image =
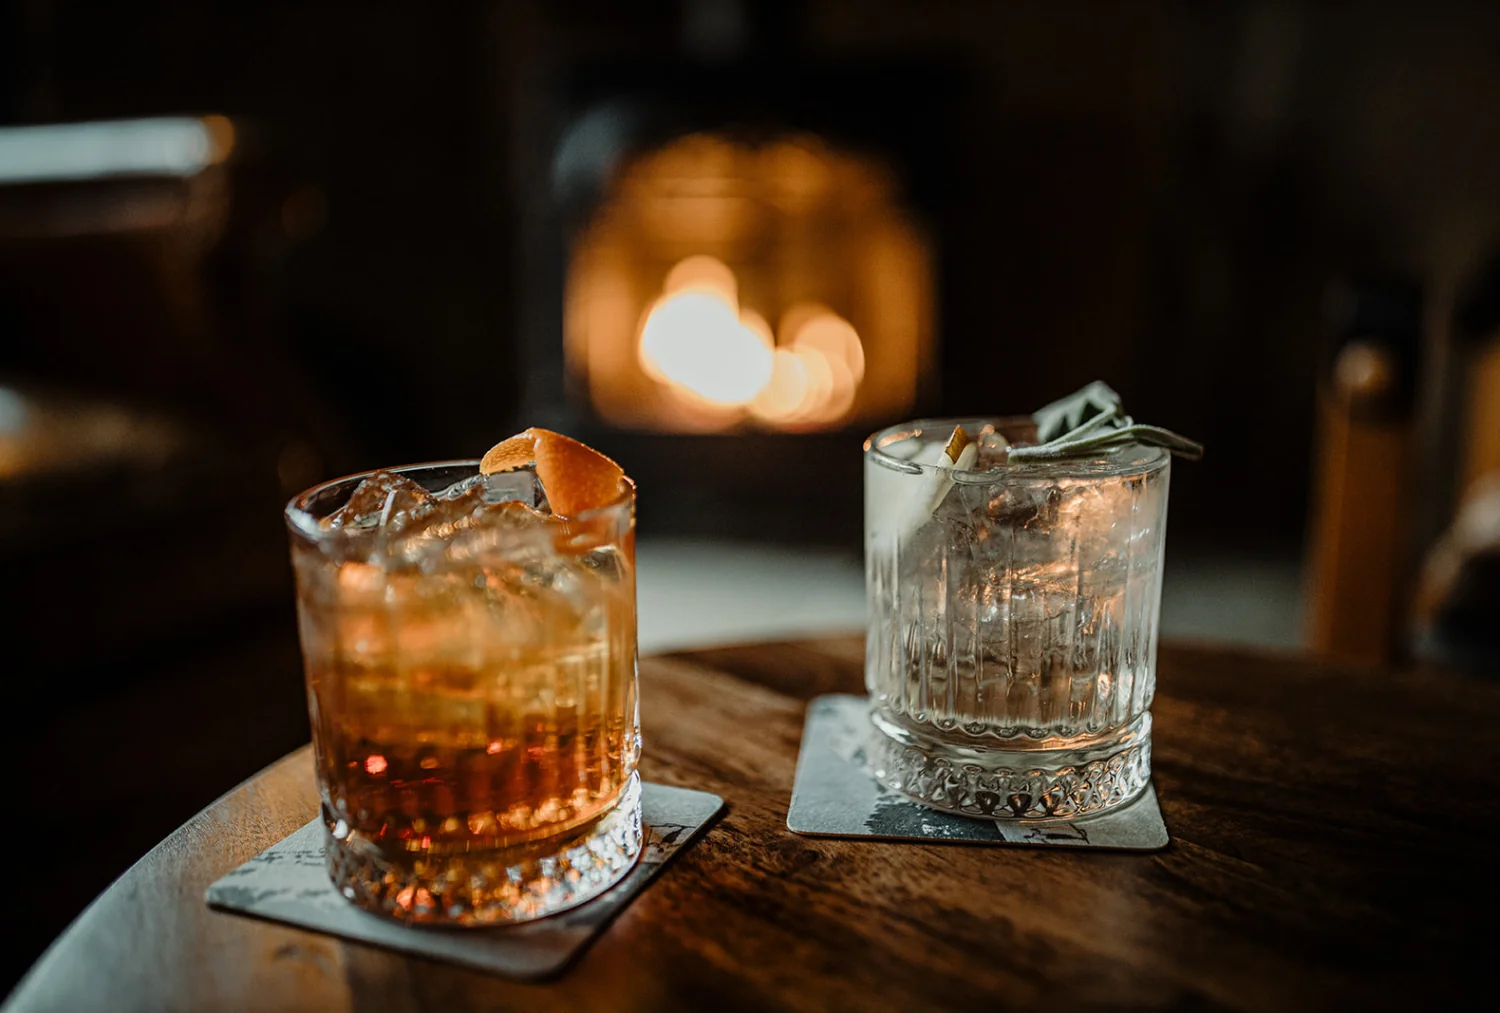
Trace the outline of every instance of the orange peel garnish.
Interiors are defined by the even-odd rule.
[[[533,465],[546,493],[553,514],[566,518],[609,504],[619,497],[625,476],[623,470],[614,461],[585,444],[549,430],[532,427],[493,446],[483,457],[480,464],[480,474],[493,474]]]

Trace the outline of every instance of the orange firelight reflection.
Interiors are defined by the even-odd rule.
[[[745,408],[752,417],[780,428],[816,427],[838,421],[851,410],[865,367],[863,346],[853,326],[826,307],[812,302],[794,305],[783,316],[778,335],[761,315],[738,304],[738,286],[732,269],[715,258],[701,255],[685,258],[668,272],[661,295],[651,306],[642,323],[637,347],[639,364],[646,375],[679,398],[720,408]]]

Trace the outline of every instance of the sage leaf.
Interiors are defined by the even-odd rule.
[[[1187,459],[1198,460],[1205,450],[1201,444],[1161,427],[1137,423],[1125,413],[1120,395],[1102,381],[1094,381],[1075,393],[1051,403],[1032,414],[1038,430],[1038,445],[1011,447],[1008,457],[1011,461],[1052,460],[1088,456],[1134,444],[1158,446]]]
[[[1076,430],[1090,420],[1100,416],[1113,417],[1123,413],[1121,396],[1102,381],[1094,381],[1077,391],[1037,410],[1032,416],[1038,427],[1038,443],[1045,443],[1055,440]]]

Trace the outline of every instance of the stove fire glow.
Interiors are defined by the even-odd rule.
[[[900,413],[913,403],[921,372],[931,360],[932,333],[929,254],[919,227],[897,202],[894,183],[879,164],[800,136],[755,146],[715,135],[693,135],[639,157],[625,169],[575,245],[569,268],[565,315],[565,345],[572,389],[586,393],[591,409],[607,422],[626,428],[673,432],[707,432],[750,429],[797,432],[834,428]]]
[[[668,273],[662,295],[651,305],[641,329],[638,351],[640,368],[674,397],[702,410],[737,409],[764,423],[789,428],[837,423],[849,413],[864,372],[864,350],[853,325],[818,303],[799,303],[787,310],[775,332],[762,315],[739,306],[736,280],[731,269],[714,258],[701,255],[684,259]]]

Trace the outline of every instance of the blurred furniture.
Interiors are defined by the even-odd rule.
[[[17,917],[0,960],[0,982],[10,985],[77,912],[153,843],[221,792],[307,737],[281,508],[290,490],[316,481],[339,445],[281,342],[279,277],[289,248],[308,231],[296,193],[263,158],[246,128],[219,115],[0,127],[0,564],[11,592],[0,620],[9,703],[20,716],[8,739],[16,757],[44,758],[43,773],[23,779],[15,804],[39,825],[77,828],[84,807],[87,829],[57,835],[28,859],[28,874],[15,885]]]
[[[318,456],[336,448],[337,435],[291,359],[278,304],[281,268],[290,249],[321,228],[321,195],[286,178],[252,130],[221,115],[0,127],[0,334],[0,378],[50,391],[150,408],[231,443],[243,466],[262,454],[261,464],[297,480],[321,478]],[[283,461],[278,457],[297,442],[302,446]]]
[[[1421,291],[1408,283],[1361,283],[1334,290],[1330,298],[1333,333],[1332,355],[1319,385],[1312,516],[1309,534],[1309,647],[1318,654],[1376,664],[1390,660],[1404,620],[1403,583],[1409,574],[1412,502],[1420,493],[1412,466],[1415,377],[1422,318]]]
[[[1365,281],[1332,290],[1328,303],[1332,342],[1318,392],[1318,418],[1308,562],[1309,647],[1326,657],[1380,664],[1412,651],[1500,672],[1500,508],[1494,488],[1500,481],[1500,252],[1494,252],[1457,295],[1450,321],[1441,320],[1417,285],[1399,280]]]
[[[1459,299],[1454,328],[1454,357],[1448,373],[1453,380],[1451,415],[1458,420],[1454,452],[1457,481],[1453,518],[1426,553],[1415,596],[1414,613],[1418,650],[1493,673],[1500,673],[1500,250],[1499,246]]]
[[[806,703],[815,694],[862,690],[862,642],[854,637],[724,648],[647,659],[642,665],[646,778],[721,793],[728,812],[649,887],[558,982],[524,985],[206,908],[206,885],[317,816],[309,748],[295,752],[222,798],[151,852],[86,911],[17,988],[6,1011],[194,1010],[723,1009],[970,1009],[1008,1006],[1261,1009],[1436,1007],[1491,985],[1480,886],[1490,874],[1500,806],[1500,686],[1404,670],[1381,673],[1277,656],[1166,644],[1160,654],[1154,751],[1155,783],[1173,843],[1156,855],[843,840],[794,836],[784,826]],[[1459,819],[1439,791],[1458,757],[1465,772]],[[1471,732],[1455,743],[1451,715],[1462,713]]]
[[[289,186],[264,170],[242,129],[222,115],[0,127],[0,560],[32,591],[11,615],[7,638],[21,670],[59,672],[108,658],[116,681],[122,655],[289,593],[279,509],[286,495],[318,479],[338,440],[277,342],[272,277],[299,227]],[[126,580],[133,591],[79,616],[79,575],[102,569]]]

